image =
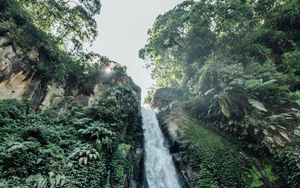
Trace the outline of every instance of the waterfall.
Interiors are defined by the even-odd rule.
[[[143,107],[142,109],[143,125],[145,141],[145,151],[146,155],[145,162],[145,168],[146,176],[149,188],[179,188],[181,187],[179,182],[174,163],[168,149],[164,144],[164,136],[161,130],[155,113],[152,109],[147,107]]]

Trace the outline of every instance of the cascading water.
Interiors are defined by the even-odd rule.
[[[171,156],[168,150],[164,144],[164,136],[159,126],[157,118],[155,113],[152,109],[147,107],[143,107],[142,109],[143,125],[145,141],[145,150],[146,154],[145,165],[146,176],[149,188],[179,188],[181,187],[178,179],[175,166]]]

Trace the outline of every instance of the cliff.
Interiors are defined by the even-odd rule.
[[[98,58],[97,64],[79,61],[54,44],[50,36],[29,23],[20,22],[19,17],[8,19],[4,16],[0,23],[0,142],[0,187],[51,187],[55,186],[64,187],[128,187],[134,184],[138,186],[142,182],[143,172],[141,115],[140,114],[140,89],[125,72],[125,68],[105,57],[92,54],[92,56]]]
[[[58,102],[58,100],[62,100],[64,96],[70,95],[78,99],[84,99],[84,102],[88,102],[90,97],[100,92],[100,88],[103,83],[117,85],[128,85],[140,95],[140,88],[133,83],[132,79],[122,72],[114,71],[108,74],[103,70],[95,70],[91,75],[87,75],[85,79],[78,81],[81,83],[73,83],[75,86],[68,86],[66,82],[57,81],[55,77],[46,77],[45,72],[39,71],[40,67],[38,66],[43,66],[44,62],[49,60],[42,47],[38,48],[33,46],[28,49],[23,49],[14,42],[9,37],[17,26],[14,22],[7,21],[0,23],[0,29],[1,33],[0,40],[0,99],[19,99],[24,98],[29,99],[41,107],[48,107]],[[108,66],[117,65],[117,63],[109,60],[107,61]],[[66,93],[67,89],[72,90],[72,93]],[[58,69],[57,68],[56,72],[63,71]],[[60,60],[58,56],[56,60]],[[48,70],[49,72],[54,70]]]

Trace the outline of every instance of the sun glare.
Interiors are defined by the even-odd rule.
[[[109,74],[113,71],[112,70],[110,67],[106,67],[105,70],[106,73]]]

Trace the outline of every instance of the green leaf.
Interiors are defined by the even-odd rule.
[[[231,114],[229,109],[228,106],[222,104],[221,106],[221,110],[224,115],[224,116],[229,117],[230,117],[230,113]]]
[[[262,79],[252,79],[250,80],[246,80],[245,83],[245,87],[248,89],[253,89],[262,85],[263,81]]]
[[[248,98],[248,102],[255,108],[260,111],[267,112],[268,112],[268,111],[264,105],[264,104],[256,100],[250,98],[249,100]]]

